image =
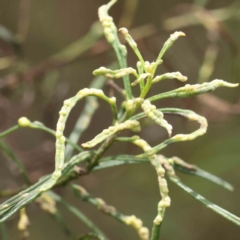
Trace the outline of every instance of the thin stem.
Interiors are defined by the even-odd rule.
[[[185,98],[190,97],[208,92],[213,91],[218,88],[221,87],[227,87],[231,88],[236,87],[240,84],[233,84],[222,80],[217,79],[210,82],[202,83],[203,84],[188,85],[188,84],[183,87],[170,91],[159,94],[148,98],[149,101],[154,101],[165,98]]]
[[[69,142],[72,142],[73,144],[77,144],[83,132],[87,129],[91,122],[91,120],[98,107],[98,102],[96,97],[87,97],[85,106],[76,123],[69,137]],[[105,77],[99,76],[93,80],[89,87],[94,88],[101,89],[106,81]],[[67,142],[68,143],[66,147],[65,154],[65,155],[67,159],[71,157],[74,149],[74,147]]]
[[[94,233],[88,233],[83,236],[81,236],[76,240],[88,240],[92,238],[96,238],[100,240],[105,240],[103,237],[99,236]]]
[[[116,210],[115,208],[111,206],[106,204],[103,199],[93,197],[93,196],[88,193],[84,188],[80,186],[75,184],[71,184],[70,187],[71,189],[77,197],[81,198],[81,200],[89,202],[104,213],[111,216],[117,220],[125,224],[130,225],[135,228],[141,240],[145,240],[148,239],[149,232],[147,228],[143,226],[143,225],[142,221],[134,216],[128,216],[124,215]]]
[[[117,134],[117,133],[113,135],[106,139],[99,148],[94,156],[91,161],[91,162],[87,168],[87,171],[90,172],[94,167],[98,165],[99,161],[99,160],[101,157],[114,142],[115,137],[116,139]]]
[[[66,223],[61,215],[59,211],[57,211],[53,214],[51,214],[52,217],[56,222],[62,230],[65,235],[69,237],[73,240],[73,238],[74,240],[73,235],[71,231],[67,226]]]
[[[28,126],[33,129],[42,130],[54,136],[55,138],[56,134],[56,131],[53,130],[45,126],[43,123],[37,121],[35,122],[30,122],[32,123]],[[73,142],[68,138],[66,138],[66,142],[73,148],[77,150],[78,152],[82,152],[84,150],[81,147]]]
[[[144,60],[137,46],[137,44],[128,32],[129,31],[125,28],[122,28],[118,30],[123,34],[123,35],[125,39],[128,43],[130,47],[131,47],[141,63],[143,69],[144,67]]]
[[[126,57],[122,52],[121,47],[124,45],[121,45],[119,40],[117,34],[115,36],[117,40],[116,41],[113,45],[112,45],[114,49],[117,56],[118,61],[121,68],[126,68],[127,66],[127,62]],[[123,75],[124,88],[126,92],[126,96],[128,100],[131,99],[132,99],[132,93],[131,86],[130,82],[129,75],[125,75],[124,77]]]
[[[59,180],[57,184],[59,186],[65,185],[73,180],[77,179],[78,178],[83,175],[85,175],[91,172],[94,168],[96,166],[99,164],[99,161],[102,156],[107,150],[114,142],[115,138],[117,135],[117,133],[116,133],[105,140],[96,152],[94,156],[92,157],[90,162],[85,171],[85,169],[82,171],[76,171],[76,169],[72,169],[72,171],[68,174]]]
[[[176,32],[172,34],[171,34],[169,39],[165,42],[157,58],[156,62],[160,60],[162,60],[162,58],[167,51],[180,36],[184,36],[186,35],[182,32]],[[156,65],[153,70],[153,76],[157,68],[157,65]]]
[[[151,234],[151,239],[149,240],[159,240],[160,235],[160,231],[162,223],[159,225],[155,225],[154,223]]]
[[[140,98],[145,98],[145,97],[150,89],[152,85],[152,78],[150,75],[147,80],[147,82],[144,88],[142,94],[141,92]]]
[[[120,43],[117,32],[117,29],[111,17],[109,16],[108,11],[112,6],[112,5],[116,3],[116,0],[111,0],[108,4],[102,5],[99,9],[99,19],[103,26],[106,39],[110,43],[114,50],[116,54],[119,64],[121,68],[126,68],[127,66],[127,58],[126,60],[127,52],[126,47]],[[126,93],[127,100],[132,99],[132,93],[129,76],[127,75],[123,77],[124,86]]]
[[[18,125],[16,125],[8,129],[1,133],[0,134],[0,138],[2,138],[11,133],[19,129],[21,127]]]
[[[69,211],[75,216],[89,228],[90,230],[99,235],[104,236],[104,238],[108,239],[102,231],[89,219],[81,212],[75,207],[70,204],[66,201],[61,198],[60,196],[55,193],[51,191],[50,190],[49,194],[56,202],[60,203]]]
[[[47,127],[42,123],[37,121],[33,122],[32,122],[27,126],[24,127],[28,127],[34,129],[42,130],[54,136],[56,135],[56,132],[53,130]],[[2,138],[11,133],[23,127],[20,127],[22,126],[16,125],[8,129],[1,133],[0,134],[0,138]],[[66,137],[66,142],[77,150],[77,151],[81,152],[84,150],[79,146],[77,145],[67,138]]]
[[[14,163],[15,163],[23,177],[24,181],[25,181],[26,185],[30,185],[31,183],[30,179],[29,178],[28,174],[24,166],[21,162],[7,146],[3,141],[0,141],[0,147]]]
[[[137,63],[137,67],[139,76],[141,76],[142,73],[143,75],[144,69],[144,63],[142,63],[141,61]],[[145,86],[144,79],[140,81],[140,92],[142,93],[144,89]],[[133,86],[133,83],[130,85]]]

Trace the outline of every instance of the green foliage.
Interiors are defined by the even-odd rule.
[[[181,32],[174,32],[165,43],[156,60],[152,63],[145,61],[133,39],[126,28],[120,28],[121,32],[139,60],[136,65],[136,69],[128,67],[126,58],[127,54],[126,47],[120,43],[117,33],[117,29],[112,18],[108,14],[108,10],[117,0],[113,0],[99,9],[99,17],[106,38],[116,53],[120,68],[116,70],[102,67],[93,71],[93,75],[99,75],[90,87],[81,90],[72,98],[65,100],[59,114],[56,131],[48,128],[39,122],[32,122],[25,117],[20,118],[17,125],[0,134],[1,138],[21,128],[30,128],[34,130],[41,130],[56,136],[55,169],[53,173],[40,179],[34,185],[26,187],[30,183],[27,172],[24,167],[4,142],[0,142],[0,147],[16,164],[23,175],[26,185],[24,190],[16,194],[0,205],[0,220],[3,239],[8,239],[4,222],[15,213],[20,210],[20,219],[23,223],[19,229],[25,231],[27,227],[26,214],[22,209],[32,202],[37,202],[41,205],[43,210],[54,216],[59,225],[68,232],[64,222],[56,208],[56,203],[63,205],[92,231],[78,239],[89,239],[93,237],[100,239],[108,238],[81,212],[51,190],[56,186],[69,186],[77,197],[94,205],[98,209],[121,222],[134,228],[141,240],[159,240],[161,226],[166,210],[171,204],[168,187],[165,175],[182,189],[209,208],[236,224],[240,226],[240,219],[234,215],[212,203],[186,186],[175,174],[175,170],[207,179],[229,190],[234,189],[231,185],[215,176],[185,162],[177,157],[167,158],[161,155],[157,155],[162,149],[175,142],[191,141],[207,132],[207,120],[203,117],[190,110],[171,108],[165,108],[157,109],[152,102],[160,99],[178,97],[176,98],[190,97],[214,90],[219,87],[236,87],[238,84],[231,84],[221,80],[216,80],[206,83],[194,85],[189,85],[167,92],[158,94],[154,96],[146,97],[149,91],[154,84],[165,79],[177,79],[183,82],[188,79],[179,72],[165,73],[159,76],[155,75],[157,67],[162,63],[164,55],[180,36],[186,36]],[[96,170],[127,164],[137,164],[150,163],[155,169],[159,185],[160,199],[157,210],[157,214],[153,222],[152,234],[135,215],[128,216],[124,215],[111,206],[107,205],[103,200],[92,196],[82,187],[72,184],[72,180]],[[82,133],[86,130],[97,107],[97,98],[101,98],[109,104],[113,113],[112,126],[104,130],[93,139],[83,144],[80,148],[77,143]],[[135,132],[140,132],[141,128],[139,120],[147,117],[168,131],[169,138],[161,143],[153,147],[139,136],[127,137],[118,137],[119,132],[125,129],[129,129]],[[178,115],[192,121],[196,121],[200,126],[198,130],[188,134],[178,134],[171,137],[173,128],[164,118],[165,114]],[[123,94],[125,98],[121,105],[120,109],[117,109],[116,98],[106,96],[101,89],[106,79],[116,79],[123,78],[124,88]],[[119,141],[126,141],[139,147],[143,150],[143,154],[137,156],[127,155],[122,155],[107,157],[102,157],[109,147]],[[68,116],[76,103],[86,97],[88,97],[85,108],[69,138],[64,136],[64,131]],[[140,85],[140,93],[138,97],[132,95],[132,86]],[[78,172],[76,166],[81,162],[86,162],[86,168]],[[97,150],[83,150],[87,148],[91,148],[101,144]],[[1,196],[12,195],[13,191],[9,191],[5,195],[0,191]],[[134,79],[131,85],[129,75],[133,75]],[[72,155],[75,149],[79,154]],[[67,147],[64,146],[67,141]]]

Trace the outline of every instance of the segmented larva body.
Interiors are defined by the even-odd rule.
[[[85,88],[81,90],[77,93],[77,96],[84,97],[91,95],[96,96],[101,98],[106,97],[102,90],[93,88]]]
[[[101,22],[104,29],[104,33],[107,39],[110,43],[114,42],[115,38],[114,34],[117,30],[113,22],[113,18],[109,16],[108,16],[107,12],[111,5],[107,4],[100,7],[98,13],[100,22]]]
[[[206,133],[208,125],[206,118],[203,117],[199,115],[194,113],[188,113],[190,114],[185,113],[187,114],[180,114],[187,118],[191,121],[196,121],[200,124],[200,128],[199,129],[195,131],[190,134],[177,134],[176,136],[172,137],[172,140],[177,141],[188,141],[193,140],[198,137],[204,135]]]
[[[159,125],[165,128],[170,136],[171,136],[172,130],[172,126],[164,119],[162,118],[164,117],[163,113],[157,110],[155,106],[151,104],[149,100],[145,100],[142,105],[142,108],[145,114],[155,122]]]
[[[127,216],[123,219],[125,223],[126,224],[131,226],[135,228],[138,233],[141,240],[149,240],[149,232],[148,228],[144,227],[143,224],[142,220],[138,218],[134,215],[130,215],[132,216]]]
[[[161,162],[155,153],[152,155],[147,157],[156,170],[158,177],[159,186],[161,198],[160,202],[158,204],[158,213],[155,219],[154,220],[154,224],[156,225],[160,225],[163,219],[166,208],[170,206],[171,202],[171,200],[169,196],[168,195],[168,191],[169,193],[167,182],[164,176],[165,173],[165,169],[162,167]],[[146,152],[153,148],[144,140],[142,139],[137,139],[133,141],[134,144],[142,148],[144,152]]]
[[[155,77],[152,81],[152,83],[156,83],[162,80],[167,79],[173,79],[175,78],[182,82],[188,81],[186,80],[189,79],[185,76],[184,76],[179,72],[173,72],[171,73],[166,73],[162,75],[158,76]]]
[[[93,75],[103,75],[108,78],[120,78],[127,75],[132,74],[136,76],[137,78],[138,76],[138,75],[135,69],[131,68],[131,67],[119,69],[118,70],[114,70],[108,69],[104,67],[101,67],[93,71]]]
[[[116,125],[115,126],[111,126],[107,129],[104,130],[99,134],[92,140],[86,143],[82,144],[82,146],[86,148],[90,148],[95,146],[106,139],[112,135],[117,132],[125,129],[129,129],[135,132],[139,132],[141,129],[140,130],[140,125],[138,121],[134,120],[128,120],[124,122]]]
[[[178,134],[166,140],[160,144],[150,149],[150,150],[143,154],[138,155],[137,157],[144,157],[151,156],[154,154],[155,154],[164,148],[171,144],[175,142],[188,141],[193,140],[196,138],[205,134],[207,130],[208,125],[207,120],[203,117],[197,114],[192,111],[188,110],[176,109],[169,109],[169,113],[174,113],[174,114],[182,116],[190,120],[191,121],[196,121],[200,124],[200,128],[197,130],[191,133],[187,134]],[[168,112],[168,110],[164,111],[167,112]]]
[[[54,179],[56,179],[56,180],[61,176],[61,172],[64,164],[65,142],[65,137],[63,136],[63,132],[65,128],[66,121],[69,115],[71,110],[74,106],[75,106],[76,102],[82,97],[76,96],[75,97],[65,100],[63,105],[59,113],[59,119],[57,123],[56,132],[56,146],[55,161],[56,165],[55,166]]]
[[[41,192],[46,191],[50,189],[58,180],[61,177],[64,164],[65,152],[65,138],[63,135],[63,133],[67,119],[72,109],[76,104],[78,101],[87,96],[94,96],[99,97],[106,101],[112,106],[115,104],[116,100],[115,98],[109,98],[104,94],[102,90],[91,88],[93,89],[84,88],[77,93],[77,95],[69,99],[65,100],[63,105],[59,113],[59,117],[56,128],[56,141],[55,148],[56,146],[55,161],[55,170],[52,176],[51,180],[50,180],[38,190]]]

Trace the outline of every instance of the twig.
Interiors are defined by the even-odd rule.
[[[68,203],[67,201],[63,200],[60,196],[55,193],[51,191],[48,194],[57,202],[62,204],[62,205],[82,222],[91,230],[95,233],[99,235],[104,237],[107,240],[109,240],[108,239],[102,231],[89,219],[81,212],[76,208]]]
[[[116,54],[120,67],[121,68],[126,68],[127,66],[127,61],[126,56],[127,54],[126,47],[120,43],[118,36],[118,32],[116,27],[112,19],[108,14],[108,10],[112,7],[111,6],[117,2],[117,0],[111,0],[108,4],[104,5],[99,8],[99,19],[103,26],[106,39],[112,46]],[[126,74],[123,78],[124,86],[126,93],[127,100],[132,99],[132,92],[130,84],[129,76]]]
[[[45,212],[49,214],[56,222],[60,227],[64,233],[66,235],[72,237],[72,234],[70,230],[67,226],[65,222],[60,213],[56,207],[56,201],[47,193],[43,193],[36,201],[40,206],[41,209]]]
[[[98,107],[98,102],[96,97],[87,97],[85,106],[76,123],[69,137],[69,141],[70,141],[75,144],[77,144],[82,134],[88,127],[91,122],[91,119]],[[89,87],[92,88],[102,89],[106,80],[101,76],[95,78],[92,82]],[[72,156],[73,151],[74,147],[69,144],[67,144],[66,148],[65,155],[67,159]]]
[[[116,210],[115,208],[111,206],[106,204],[102,199],[93,197],[82,187],[78,185],[74,184],[70,184],[70,189],[74,192],[75,196],[79,197],[84,201],[86,201],[90,203],[105,214],[112,216],[112,217],[121,222],[125,224],[130,225],[135,228],[141,240],[148,240],[149,232],[149,230],[145,227],[143,225],[142,221],[134,216],[128,216],[124,215]]]

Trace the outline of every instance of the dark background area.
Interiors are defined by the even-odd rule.
[[[37,120],[54,129],[63,100],[76,94],[78,90],[88,86],[93,78],[92,71],[101,66],[105,66],[116,60],[114,53],[102,36],[91,48],[72,59],[57,60],[53,57],[72,43],[87,34],[93,23],[98,20],[97,11],[99,6],[109,1],[102,0],[48,0],[34,1],[26,0],[18,1],[0,0],[0,130],[3,131],[16,123],[19,117],[26,116],[32,121]],[[215,79],[223,79],[232,83],[240,83],[240,5],[238,1],[222,0],[197,1],[120,0],[110,11],[118,27],[128,27],[137,39],[138,46],[145,59],[151,62],[155,60],[163,44],[172,32],[180,30],[186,33],[186,37],[178,40],[163,58],[164,62],[158,70],[158,74],[175,71],[179,71],[188,77],[188,83],[192,84]],[[161,153],[169,157],[178,156],[188,162],[196,165],[232,183],[235,188],[235,192],[229,192],[200,178],[178,174],[185,183],[211,201],[239,216],[240,182],[240,87],[232,89],[221,88],[205,97],[157,101],[157,107],[176,107],[191,109],[207,118],[209,123],[208,133],[192,142],[176,143],[163,150]],[[146,226],[151,228],[156,212],[159,195],[156,174],[149,164],[139,164],[111,168],[93,173],[76,181],[87,189],[92,194],[103,199],[126,215],[135,215],[141,218]],[[173,184],[169,183],[172,206],[167,210],[161,233],[161,239],[197,240],[208,239],[215,240],[240,239],[240,228],[206,208]],[[6,141],[28,170],[32,181],[36,182],[40,177],[53,171],[54,165],[54,138],[43,132],[29,129],[22,129],[6,137]],[[99,212],[92,206],[73,197],[69,190],[57,189],[58,193],[85,213],[103,230],[110,239],[119,240],[139,239],[134,230]],[[68,239],[53,220],[33,203],[26,208],[31,222],[29,240],[53,239]],[[102,103],[97,111],[89,128],[83,135],[79,143],[89,140],[111,124],[112,115],[107,105]],[[6,157],[0,154],[0,189],[19,186],[23,183],[18,171]],[[167,137],[166,131],[158,126],[147,124],[140,135],[154,146]],[[197,125],[189,123],[182,118],[166,116],[167,120],[173,125],[173,134],[192,131]],[[88,231],[82,223],[59,205],[61,211],[71,230],[78,235]],[[175,80],[168,80],[154,86],[149,95],[167,91],[184,85]],[[124,143],[115,144],[106,155],[140,153],[138,149]],[[76,105],[68,121],[65,133],[69,135],[84,105],[84,101]],[[18,217],[16,216],[7,222],[9,239],[21,239],[17,230]],[[212,71],[209,77],[199,77],[199,70],[202,66],[206,52],[210,47],[210,53],[206,69]],[[129,66],[135,66],[136,58],[129,47],[128,56]],[[8,38],[3,32],[3,27],[9,31]],[[174,19],[171,24],[170,19],[182,16],[183,18]],[[121,80],[117,80],[118,85],[122,86]],[[107,94],[109,89],[105,86],[104,90]],[[211,60],[215,53],[216,61]]]

